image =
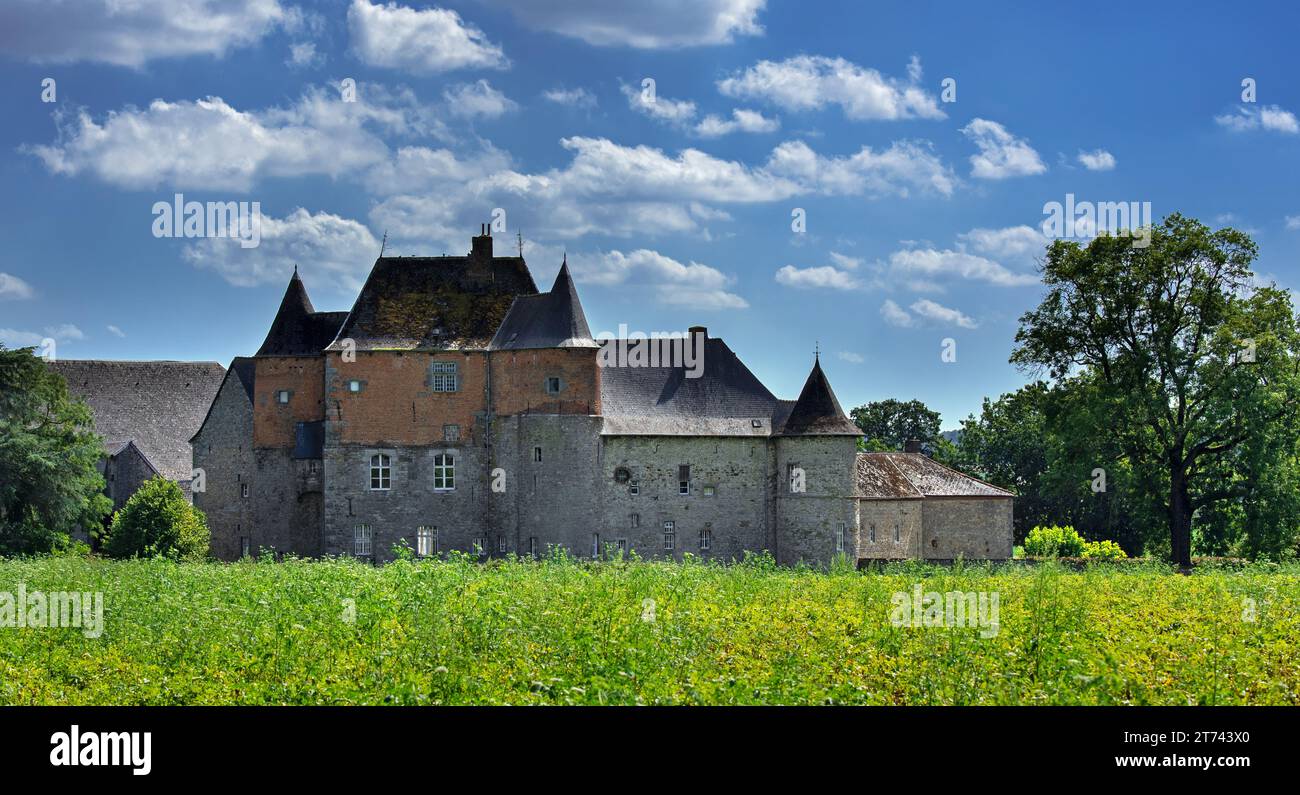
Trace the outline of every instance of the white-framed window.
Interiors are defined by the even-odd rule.
[[[370,556],[372,553],[372,533],[370,524],[359,524],[354,526],[354,556],[361,557]]]
[[[533,449],[533,461],[540,463],[542,460],[542,447],[536,445]]]
[[[433,362],[430,367],[430,387],[433,392],[458,392],[458,370],[456,362]]]
[[[434,455],[433,478],[433,486],[435,490],[455,490],[455,467],[454,456],[449,453],[439,453]]]
[[[689,495],[690,491],[690,464],[684,464],[679,466],[679,495]]]
[[[347,388],[350,393],[359,393],[362,389],[362,381],[355,379],[347,381]]]
[[[460,426],[457,424],[448,424],[443,426],[443,437],[445,442],[458,442],[460,439]]]
[[[628,489],[630,495],[635,496],[640,494],[640,484],[639,480],[630,480]]]
[[[438,546],[438,531],[436,527],[432,526],[420,526],[417,530],[417,556],[426,557],[437,555],[439,551]]]
[[[249,484],[247,483],[241,483],[241,498],[248,498],[250,493]]]
[[[499,554],[503,554],[507,553],[508,549],[508,545],[506,537],[500,536],[498,540],[497,550]]]
[[[715,492],[715,487],[711,485],[707,485],[702,488],[702,495],[706,497],[710,497],[714,496]]]
[[[675,521],[670,520],[662,522],[663,536],[663,547],[664,551],[671,552],[675,550]]]
[[[240,537],[240,557],[243,558],[251,557],[251,537]]]
[[[839,522],[837,526],[836,537],[836,553],[844,553],[846,549],[847,528],[845,522]]]
[[[638,528],[640,525],[640,517],[638,513],[631,513],[630,516],[630,526],[633,528]]]
[[[371,456],[370,463],[370,490],[389,490],[391,486],[391,458],[385,454],[376,454]]]
[[[702,551],[707,551],[711,549],[712,535],[711,527],[704,527],[699,534],[699,549]]]
[[[600,554],[600,537],[598,533],[593,533],[592,540],[592,558],[599,558]]]
[[[483,555],[487,553],[488,549],[488,539],[485,537],[476,537],[473,541],[473,550],[476,555]]]
[[[562,387],[562,383],[560,377],[546,377],[546,390],[548,394],[554,395],[559,393]]]
[[[276,396],[277,402],[281,404],[288,404],[290,401],[291,392],[288,390],[278,390]]]

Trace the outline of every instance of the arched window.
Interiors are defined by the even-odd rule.
[[[376,454],[371,457],[370,466],[371,490],[390,490],[391,478],[390,457],[385,454]]]

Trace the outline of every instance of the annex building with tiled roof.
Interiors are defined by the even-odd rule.
[[[496,257],[486,228],[463,257],[379,257],[349,312],[316,312],[296,269],[265,341],[256,354],[233,361],[192,443],[194,468],[205,473],[206,488],[194,501],[207,514],[215,557],[232,559],[266,550],[303,556],[350,555],[385,562],[403,545],[417,554],[541,555],[556,545],[579,557],[633,551],[645,557],[740,559],[747,552],[770,551],[780,563],[826,563],[840,553],[852,559],[1011,557],[1011,494],[938,465],[918,452],[858,454],[859,430],[844,413],[818,360],[796,400],[775,398],[723,340],[696,326],[672,340],[598,339],[592,335],[566,262],[548,292],[539,292],[523,257]]]

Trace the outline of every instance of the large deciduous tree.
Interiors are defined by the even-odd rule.
[[[1042,272],[1048,292],[1038,307],[1022,316],[1011,361],[1028,370],[1047,370],[1055,380],[1081,374],[1095,386],[1094,408],[1110,419],[1108,438],[1098,444],[1117,444],[1137,471],[1158,473],[1167,517],[1171,556],[1176,564],[1191,566],[1192,518],[1199,508],[1211,511],[1223,501],[1252,495],[1269,474],[1268,467],[1293,455],[1295,430],[1300,418],[1300,337],[1288,292],[1256,283],[1250,267],[1258,250],[1247,235],[1232,229],[1214,230],[1175,213],[1153,229],[1149,245],[1141,247],[1128,237],[1100,236],[1086,246],[1058,239],[1048,249]]]
[[[7,350],[0,344],[0,555],[35,554],[55,551],[66,545],[73,530],[80,526],[96,531],[112,504],[102,492],[105,484],[96,466],[102,455],[102,440],[94,433],[91,412],[83,401],[70,399],[64,378],[50,370],[31,348]]]
[[[940,414],[930,409],[919,400],[902,401],[891,399],[868,403],[851,410],[850,417],[865,435],[861,445],[867,450],[902,450],[908,440],[914,439],[932,445],[939,436],[940,426]]]

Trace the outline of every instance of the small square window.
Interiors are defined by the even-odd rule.
[[[561,391],[562,385],[560,377],[546,377],[546,390],[548,394],[557,394]]]
[[[456,442],[460,440],[460,426],[456,424],[443,425],[443,433],[444,441],[449,442]]]
[[[714,496],[715,492],[715,487],[711,485],[703,486],[702,492],[703,496],[709,497]]]
[[[629,484],[629,494],[634,496],[640,494],[640,485],[639,480],[632,480]]]
[[[751,419],[751,428],[762,428],[762,419]]]
[[[362,389],[362,381],[353,379],[348,381],[348,391],[354,393],[359,393]]]
[[[291,392],[288,390],[279,390],[277,393],[277,402],[281,404],[288,404],[290,401]]]

